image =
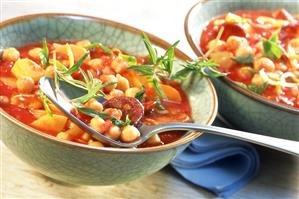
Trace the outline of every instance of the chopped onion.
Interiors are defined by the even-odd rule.
[[[265,81],[266,82],[270,85],[276,85],[274,86],[281,85],[281,82],[279,81],[275,81],[269,78],[267,74],[265,73],[264,68],[260,70],[259,73],[260,75]]]
[[[281,83],[283,87],[294,87],[299,86],[299,81],[295,74],[291,72],[287,72],[283,74],[282,74],[280,78]],[[287,82],[286,80],[287,78],[291,78],[295,81],[297,82],[295,83]]]

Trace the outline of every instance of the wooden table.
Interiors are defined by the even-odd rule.
[[[1,192],[0,198],[10,199],[13,198],[39,198],[43,199],[54,198],[65,198],[69,199],[78,198],[82,199],[97,198],[192,198],[198,199],[203,198],[215,198],[214,195],[202,189],[187,182],[183,179],[169,167],[167,167],[154,175],[124,184],[120,185],[99,187],[83,186],[75,186],[58,182],[41,175],[14,155],[1,142]],[[157,35],[172,43],[180,38],[181,42],[179,48],[191,56],[195,57],[185,38],[183,30],[183,25],[184,17],[189,8],[197,1],[193,0],[160,0],[140,1],[128,0],[124,1],[118,0],[71,0],[54,0],[48,1],[34,0],[0,0],[0,20],[2,20],[25,14],[43,12],[63,12],[84,14],[102,17],[126,23]],[[255,198],[299,199],[299,158],[264,148],[258,147],[261,157],[261,170],[259,176],[237,193],[230,197],[231,199],[236,198],[242,198],[246,199]]]

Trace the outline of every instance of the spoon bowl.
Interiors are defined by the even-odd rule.
[[[67,90],[71,90],[75,92],[75,96],[87,94],[80,88],[76,94],[77,89],[78,88],[66,82],[59,83],[59,88],[56,88],[53,80],[47,76],[40,79],[39,84],[40,90],[62,111],[74,122],[93,136],[96,140],[104,140],[113,145],[130,148],[131,147],[135,147],[147,141],[152,136],[163,132],[177,130],[188,130],[203,131],[205,132],[246,141],[264,146],[284,152],[299,156],[299,142],[250,133],[226,128],[189,123],[164,123],[156,125],[143,125],[145,124],[138,125],[140,133],[141,134],[139,139],[130,143],[125,143],[120,141],[116,141],[98,132],[83,122],[74,115],[73,115],[71,110],[74,108],[71,102],[73,95],[69,96],[64,86],[67,86]],[[130,97],[115,97],[106,101],[102,98],[99,99],[106,107],[122,109],[125,115],[130,115],[130,118],[134,118],[133,122],[136,126],[143,115],[143,106],[137,99]]]

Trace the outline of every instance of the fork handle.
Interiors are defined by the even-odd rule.
[[[221,127],[213,126],[209,126],[190,123],[166,123],[162,124],[156,125],[153,131],[157,133],[174,130],[188,130],[203,131],[203,132],[237,139],[267,147],[280,151],[285,152],[299,157],[299,142],[295,141],[278,138],[257,134],[236,130]]]

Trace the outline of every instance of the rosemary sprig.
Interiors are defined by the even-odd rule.
[[[78,107],[77,110],[82,113],[88,115],[92,117],[99,117],[103,119],[111,119],[112,123],[117,126],[119,127],[123,127],[131,124],[131,120],[129,118],[127,114],[126,119],[127,120],[123,121],[118,119],[108,114],[101,112],[97,111],[93,109],[81,107]]]
[[[46,38],[43,38],[42,43],[42,49],[39,53],[39,55],[41,62],[42,67],[44,67],[44,68],[48,66],[49,62],[49,50],[48,50]]]
[[[186,64],[182,65],[183,69],[180,70],[173,74],[170,78],[171,79],[177,79],[182,80],[186,79],[189,74],[192,73],[196,74],[200,76],[205,76],[220,77],[225,75],[225,73],[222,73],[217,70],[217,69],[219,65],[212,60],[208,60],[202,59],[203,60],[191,61],[187,61]]]
[[[103,84],[102,84],[100,80],[93,78],[93,76],[91,72],[89,71],[87,71],[87,75],[81,68],[79,68],[80,72],[81,73],[83,77],[85,82],[84,86],[87,90],[87,94],[82,96],[78,98],[73,99],[74,102],[83,104],[90,100],[90,99],[95,98],[103,97],[105,94],[100,90],[105,87],[110,86],[117,83],[118,82],[111,82]],[[101,94],[98,94],[99,93]]]
[[[161,88],[159,82],[167,82],[170,80],[182,80],[186,79],[189,74],[194,73],[203,76],[208,76],[219,77],[227,74],[222,73],[217,70],[218,64],[211,60],[204,58],[200,58],[195,61],[188,61],[182,65],[181,64],[182,68],[176,72],[174,71],[173,67],[175,60],[175,49],[179,42],[177,41],[167,49],[165,53],[161,56],[158,56],[156,48],[154,48],[150,41],[148,37],[143,33],[143,39],[144,43],[149,55],[150,64],[140,65],[134,65],[128,68],[128,70],[134,70],[140,73],[140,75],[147,77],[149,82],[151,83],[156,93],[160,95],[164,99],[168,99],[164,92]]]

